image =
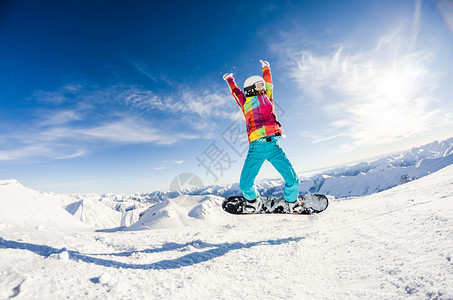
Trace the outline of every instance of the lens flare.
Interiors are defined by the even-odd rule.
[[[433,2],[441,15],[448,28],[452,34],[453,36],[453,1],[449,0],[433,0]]]

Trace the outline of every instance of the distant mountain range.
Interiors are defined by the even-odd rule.
[[[453,138],[438,142],[438,141],[419,147],[415,147],[407,151],[389,155],[373,161],[363,162],[353,165],[334,169],[303,180],[301,184],[301,193],[318,193],[332,195],[337,197],[356,196],[366,195],[382,191],[390,188],[422,177],[439,170],[453,163]]]
[[[393,154],[371,161],[363,162],[351,165],[333,168],[307,178],[301,177],[300,194],[313,193],[319,193],[337,197],[360,196],[379,192],[424,176],[443,168],[453,163],[453,137],[443,141],[436,141],[420,147],[415,147],[410,150]],[[149,193],[113,195],[109,194],[103,195],[101,199],[108,199],[122,197],[122,201],[135,200],[142,202],[157,202],[173,198],[182,194],[193,195],[215,195],[224,197],[241,194],[238,183],[225,185],[212,185],[201,188],[182,189],[178,191],[157,191]],[[283,194],[284,183],[282,179],[265,179],[256,181],[257,188],[263,196],[277,196]]]

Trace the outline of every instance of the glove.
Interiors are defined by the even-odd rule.
[[[266,67],[270,67],[270,65],[268,61],[266,61],[260,60],[260,64],[261,63],[263,68]]]
[[[233,73],[225,73],[223,76],[223,78],[225,81],[229,78],[233,78]]]

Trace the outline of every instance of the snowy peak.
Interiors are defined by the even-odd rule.
[[[81,200],[77,202],[72,203],[65,207],[66,211],[67,211],[80,220],[85,223],[94,226],[104,228],[111,228],[119,226],[121,222],[121,213],[113,210],[107,207],[103,204],[97,201],[89,199]]]
[[[318,193],[340,197],[367,195],[385,190],[398,185],[420,178],[443,168],[453,163],[453,137],[443,141],[436,141],[420,147],[415,147],[407,151],[396,153],[374,160],[361,162],[356,164],[328,169],[308,177],[301,175],[300,193]],[[228,185],[213,185],[196,189],[179,191],[179,194],[200,195],[215,195],[223,197],[242,194],[237,183]],[[282,196],[284,183],[281,179],[265,179],[254,182],[257,188],[263,196]],[[149,193],[149,198],[155,201],[169,200],[161,195],[170,196],[162,192]]]
[[[331,195],[339,197],[367,195],[385,190],[390,188],[422,177],[439,170],[449,165],[453,164],[453,137],[444,141],[438,142],[438,141],[419,147],[414,147],[408,151],[394,154],[372,161],[359,163],[354,165],[334,169],[303,180],[301,184],[301,192],[318,193]]]
[[[11,180],[0,180],[0,186],[19,186],[23,187],[23,185],[18,181],[14,179],[9,179]]]
[[[12,224],[17,226],[36,227],[67,228],[87,228],[87,226],[75,218],[70,214],[60,207],[55,202],[50,200],[47,195],[25,187],[16,180],[2,180],[0,183],[0,223]]]
[[[329,175],[334,176],[355,176],[361,173],[366,173],[374,169],[382,170],[387,168],[408,167],[417,165],[421,160],[442,158],[453,154],[453,137],[442,142],[436,141],[420,147],[415,147],[407,151],[393,154],[383,157],[379,159],[367,162],[363,162],[349,166],[334,169],[326,173]]]

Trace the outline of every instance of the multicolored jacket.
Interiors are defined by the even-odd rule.
[[[260,138],[275,135],[282,135],[281,125],[277,119],[274,107],[273,96],[273,89],[272,78],[270,68],[266,66],[262,70],[264,79],[266,83],[266,93],[258,95],[246,97],[243,91],[238,87],[233,78],[228,78],[227,81],[231,91],[238,105],[245,117],[249,142],[252,142]]]

